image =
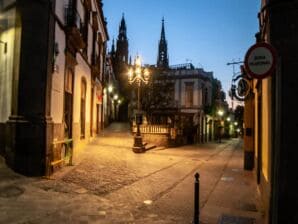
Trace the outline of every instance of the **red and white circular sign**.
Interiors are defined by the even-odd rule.
[[[274,70],[276,62],[276,54],[275,50],[272,46],[267,43],[258,43],[250,47],[245,56],[245,61],[244,59],[245,67],[245,68],[248,74],[254,78],[258,79],[262,79],[272,74]]]

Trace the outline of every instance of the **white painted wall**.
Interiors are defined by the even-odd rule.
[[[65,46],[65,34],[63,30],[56,23],[55,32],[55,42],[58,43],[58,47],[59,53],[56,59],[55,66],[58,70],[53,72],[52,79],[51,104],[51,115],[54,123],[62,123],[63,119],[64,99],[64,88],[65,66],[65,56],[64,52]]]
[[[90,122],[90,104],[91,98],[90,100],[91,92],[91,73],[90,69],[80,54],[77,54],[77,60],[78,64],[75,68],[74,87],[74,105],[73,122],[75,123],[79,123],[80,121],[80,116],[81,86],[83,76],[86,80],[87,85],[86,94],[86,123]]]
[[[7,19],[8,19],[8,25],[7,29],[0,33],[0,40],[7,43],[7,51],[8,52],[4,53],[4,45],[2,42],[0,45],[0,122],[6,122],[11,114],[12,98],[12,79],[14,75],[18,77],[19,66],[19,62],[20,40],[16,40],[16,29],[21,29],[15,27],[15,10],[14,8],[0,15]]]
[[[202,107],[203,99],[203,91],[202,86],[204,85],[208,90],[208,96],[207,101],[208,99],[209,104],[211,104],[212,96],[212,86],[211,82],[202,80],[197,78],[186,78],[184,79],[176,79],[175,82],[175,100],[178,101],[178,105],[182,107],[185,107],[185,83],[190,82],[194,82],[193,101],[193,107],[197,107],[201,108]]]
[[[56,1],[55,12],[57,16],[61,22],[65,23],[65,6],[67,6],[69,2],[69,0],[58,0],[60,1]]]

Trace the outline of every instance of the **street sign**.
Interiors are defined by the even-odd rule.
[[[265,78],[273,73],[276,63],[276,54],[275,50],[270,44],[266,43],[257,43],[250,47],[246,53],[244,62],[247,73],[254,78],[258,79],[262,79]]]

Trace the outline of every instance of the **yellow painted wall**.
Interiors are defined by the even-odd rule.
[[[262,149],[262,172],[264,177],[266,181],[269,181],[270,174],[271,150],[271,144],[272,126],[271,121],[272,117],[271,108],[271,78],[267,78],[262,81],[262,131],[261,135],[262,141],[261,145]],[[255,105],[255,122],[254,120],[255,128],[254,136],[255,142],[254,140],[255,154],[255,158],[257,158],[259,148],[258,147],[258,129],[257,131],[258,125],[258,95],[256,87],[256,80],[254,81]]]
[[[263,105],[262,106],[262,136],[262,169],[264,177],[268,183],[270,175],[270,165],[271,157],[270,159],[271,151],[271,138],[272,132],[271,134],[272,129],[271,118],[272,115],[271,110],[271,78],[268,78],[263,80],[262,87],[263,91],[262,98]]]
[[[253,80],[253,89],[255,97],[254,100],[254,105],[255,103],[254,110],[255,115],[254,124],[255,128],[254,135],[254,144],[255,154],[255,158],[257,158],[258,154],[258,149],[259,151],[258,144],[258,137],[259,139],[258,132],[258,93],[256,85],[257,85],[257,80]],[[256,168],[256,165],[255,166]]]

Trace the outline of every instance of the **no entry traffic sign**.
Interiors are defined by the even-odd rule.
[[[245,67],[245,68],[248,74],[254,78],[258,79],[262,79],[272,74],[276,64],[276,54],[275,50],[270,44],[266,43],[257,43],[249,48],[245,56],[245,61],[244,59]]]

